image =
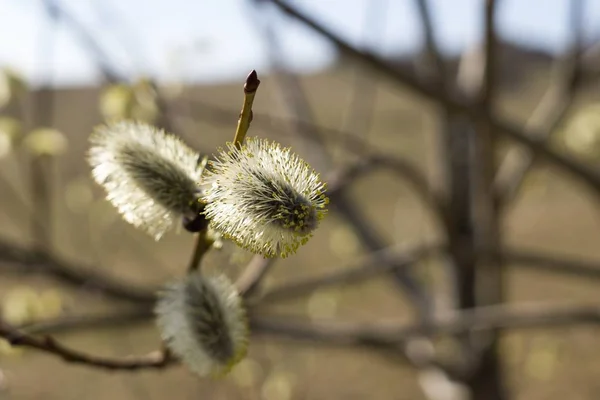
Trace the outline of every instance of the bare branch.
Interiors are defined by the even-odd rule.
[[[116,71],[112,63],[108,54],[88,30],[85,25],[81,22],[73,15],[62,7],[58,1],[54,0],[46,0],[46,10],[51,17],[58,19],[65,23],[68,28],[80,42],[84,49],[89,52],[92,57],[96,62],[104,79],[108,82],[112,83],[124,80],[122,74]]]
[[[443,224],[446,220],[445,211],[445,206],[441,198],[440,194],[435,192],[430,186],[428,181],[417,168],[408,161],[398,157],[391,157],[381,154],[367,156],[356,163],[346,168],[335,171],[328,177],[328,195],[332,197],[336,196],[338,192],[342,191],[355,180],[366,174],[371,172],[376,169],[383,168],[388,169],[395,173],[400,177],[408,181],[418,194],[430,207]]]
[[[428,60],[428,64],[435,68],[435,72],[430,79],[431,79],[443,88],[447,88],[446,75],[446,68],[440,51],[435,38],[435,33],[430,10],[426,0],[414,0],[422,25],[424,35],[426,54]]]
[[[64,316],[52,319],[21,325],[17,327],[20,331],[29,335],[69,332],[74,330],[89,329],[93,329],[105,327],[113,327],[146,321],[154,317],[154,313],[151,307],[147,306],[142,308],[124,311],[116,313],[97,315],[69,316]]]
[[[58,357],[66,362],[86,365],[88,366],[110,370],[116,370],[135,371],[145,369],[162,369],[175,362],[166,351],[157,351],[144,356],[137,357],[117,358],[100,357],[76,350],[66,346],[57,341],[53,338],[48,336],[40,337],[35,337],[24,333],[1,320],[0,321],[0,336],[8,341],[11,345],[25,347],[33,348]]]
[[[261,282],[274,264],[276,259],[272,258],[264,258],[259,255],[255,255],[245,268],[242,274],[238,278],[235,284],[240,294],[245,297],[248,297],[254,294],[258,289]]]
[[[507,263],[516,264],[520,264],[524,268],[536,269],[549,272],[574,276],[584,278],[600,279],[600,261],[596,261],[573,258],[567,258],[528,250],[514,249],[503,249],[501,256]]]
[[[387,272],[396,269],[408,269],[424,258],[438,253],[441,249],[440,245],[432,244],[423,244],[409,250],[403,249],[398,246],[372,252],[361,260],[342,270],[319,277],[283,285],[265,292],[252,304],[257,306],[275,301],[280,301],[301,296],[323,287],[358,282],[369,277]]]
[[[527,329],[556,328],[575,325],[600,325],[600,305],[594,304],[585,305],[577,304],[572,305],[537,303],[522,303],[520,304],[488,306],[448,313],[424,324],[410,325],[400,325],[393,323],[370,324],[313,320],[309,322],[300,317],[278,316],[251,316],[251,326],[256,333],[275,334],[302,340],[323,341],[337,345],[351,345],[372,344],[384,346],[394,346],[419,337],[438,337],[446,335],[454,335],[466,332],[478,332],[502,329]]]

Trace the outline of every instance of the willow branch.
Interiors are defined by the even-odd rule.
[[[274,264],[276,260],[275,258],[265,258],[260,255],[255,255],[244,269],[242,273],[236,281],[235,285],[241,296],[248,297],[254,294],[258,290],[259,286],[263,279],[270,270],[270,269]]]
[[[538,303],[522,303],[520,304],[490,306],[453,312],[435,318],[425,324],[405,325],[394,323],[371,324],[329,321],[315,321],[309,322],[298,317],[280,316],[251,316],[251,326],[255,333],[272,334],[301,340],[322,341],[335,345],[347,346],[352,345],[373,344],[381,346],[396,346],[419,337],[438,337],[463,333],[489,331],[500,329],[527,329],[556,328],[575,325],[600,325],[600,305],[594,304],[585,305],[575,304],[571,305]]]
[[[373,154],[364,158],[348,167],[334,172],[328,179],[328,195],[332,197],[336,196],[338,192],[344,190],[347,186],[360,177],[377,169],[383,168],[392,171],[400,177],[408,181],[421,198],[432,210],[443,224],[447,220],[446,211],[446,207],[440,194],[432,188],[427,179],[417,168],[408,161],[398,157],[393,157],[382,154]]]
[[[244,85],[244,100],[234,139],[234,145],[239,146],[243,143],[253,117],[252,112],[252,107],[256,92],[260,84],[260,81],[255,70],[253,70],[248,76]]]
[[[430,78],[437,84],[441,85],[441,87],[446,88],[447,84],[446,68],[440,51],[435,38],[435,34],[434,25],[432,21],[430,9],[427,0],[414,0],[422,25],[428,66],[433,66],[435,70]]]
[[[424,258],[434,255],[441,250],[441,246],[434,244],[424,244],[408,250],[397,247],[391,247],[373,252],[357,262],[336,272],[331,273],[318,277],[295,282],[277,287],[263,293],[252,305],[264,305],[277,301],[287,300],[299,297],[324,287],[359,282],[369,277],[399,269],[408,269]]]
[[[567,275],[589,279],[600,279],[600,261],[586,260],[582,258],[571,258],[546,254],[529,250],[505,248],[501,253],[501,257],[508,263],[515,264],[519,264],[521,268],[525,268],[543,271],[553,273]]]
[[[175,362],[166,352],[158,351],[142,356],[137,357],[115,358],[103,357],[90,354],[71,348],[62,344],[55,339],[49,336],[36,337],[25,333],[1,320],[0,321],[0,336],[8,341],[11,345],[36,349],[55,356],[66,362],[80,364],[103,369],[114,370],[135,371],[145,369],[162,369]]]

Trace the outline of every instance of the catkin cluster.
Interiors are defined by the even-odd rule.
[[[90,137],[91,145],[88,158],[94,179],[106,189],[107,197],[126,221],[158,240],[179,221],[190,231],[211,229],[253,253],[269,257],[287,257],[308,241],[326,213],[327,199],[325,185],[313,169],[289,149],[264,139],[250,137],[241,145],[228,144],[216,154],[208,164],[202,162],[204,157],[173,135],[140,122],[121,121],[98,127]],[[156,308],[157,324],[165,343],[191,370],[202,376],[218,376],[224,374],[245,355],[248,339],[246,313],[236,288],[226,276],[206,277],[198,270],[167,286],[160,294]]]

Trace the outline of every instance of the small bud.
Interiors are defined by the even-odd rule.
[[[228,143],[228,151],[221,151],[216,160],[207,171],[204,181],[207,185],[204,201],[206,202],[205,213],[213,228],[250,251],[269,257],[280,255],[284,257],[295,252],[299,246],[306,243],[326,213],[328,199],[325,195],[325,186],[310,166],[289,150],[263,139],[249,138],[241,148]]]
[[[198,184],[203,171],[198,165],[199,155],[176,137],[143,123],[122,121],[98,127],[90,138],[92,145],[89,151],[89,161],[94,179],[106,189],[108,200],[115,206],[126,221],[150,234],[157,240],[172,226],[173,222],[184,216],[197,215],[203,206],[198,200],[200,196]]]
[[[183,279],[171,284],[161,293],[155,310],[157,317],[157,324],[164,341],[172,352],[177,356],[194,372],[202,376],[223,376],[246,355],[249,335],[245,310],[242,305],[242,301],[231,281],[224,276],[207,278],[195,271]]]

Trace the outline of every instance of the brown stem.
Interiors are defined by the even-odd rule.
[[[161,351],[154,352],[144,356],[125,358],[112,358],[93,355],[73,349],[62,344],[55,339],[49,336],[36,337],[26,334],[11,326],[0,319],[0,336],[8,341],[11,345],[25,347],[33,348],[58,357],[67,362],[86,365],[88,366],[110,370],[118,370],[135,371],[143,369],[161,369],[166,367],[174,362],[173,358],[168,357],[168,353]]]

